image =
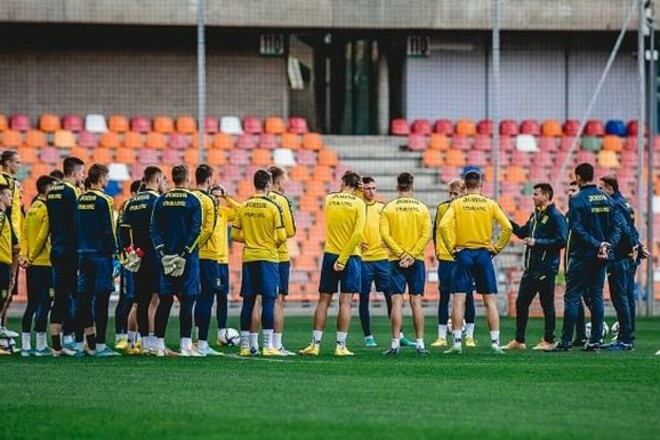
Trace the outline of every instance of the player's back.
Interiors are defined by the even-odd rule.
[[[389,253],[387,249],[383,247],[383,241],[380,234],[380,216],[385,204],[381,201],[375,201],[371,203],[365,202],[366,206],[366,213],[364,234],[363,238],[363,242],[367,244],[367,249],[362,251],[362,257],[363,261],[378,261],[388,259]]]
[[[201,201],[190,191],[183,188],[174,188],[159,197],[155,203],[150,230],[152,235],[158,234],[158,242],[162,244],[161,252],[166,255],[179,254],[185,251],[191,253],[198,253],[197,241],[199,236],[201,225]],[[197,235],[191,244],[189,240],[192,235]],[[154,238],[154,245],[158,244]]]
[[[497,203],[489,198],[477,193],[465,195],[456,199],[451,203],[450,207],[453,208],[456,227],[456,247],[467,248],[492,248],[493,222],[498,216],[502,216],[503,214]]]
[[[112,198],[98,190],[90,190],[81,195],[78,200],[77,207],[77,222],[82,226],[78,228],[77,234],[78,252],[81,254],[88,254],[97,253],[105,255],[113,255],[116,251],[116,244],[113,214],[113,203]]]
[[[51,245],[49,236],[41,237],[42,227],[48,227],[48,215],[45,201],[37,196],[33,201],[27,213],[23,226],[24,230],[21,236],[23,240],[21,247],[21,253],[29,259],[33,265],[46,266],[50,266],[50,253]],[[41,244],[40,248],[36,247]]]
[[[125,206],[121,219],[120,229],[120,233],[123,238],[123,243],[127,246],[132,238],[133,248],[139,248],[146,254],[152,254],[155,252],[150,233],[150,221],[154,205],[159,196],[157,192],[151,190],[147,190],[139,193],[129,200]],[[125,228],[130,228],[130,232],[122,230]],[[130,234],[128,238],[125,234]]]
[[[283,222],[286,232],[288,238],[295,236],[296,230],[295,219],[293,215],[292,205],[289,199],[284,195],[276,191],[271,191],[268,195],[278,206],[282,213]],[[281,244],[278,250],[280,262],[284,262],[289,261],[288,242],[286,241]]]
[[[244,243],[243,252],[243,262],[265,261],[279,263],[278,250],[280,243],[278,236],[278,229],[284,229],[281,211],[278,205],[266,195],[255,195],[242,202],[238,209],[233,227],[242,231]]]
[[[343,249],[354,235],[356,228],[363,229],[364,224],[360,225],[359,222],[360,216],[363,222],[366,215],[366,206],[363,200],[355,195],[345,192],[329,193],[325,198],[324,209],[326,225],[326,237],[325,252],[336,254],[340,254]],[[360,255],[360,249],[358,244],[355,249],[351,251],[351,255]],[[364,231],[360,230],[360,234]]]
[[[77,199],[80,194],[80,190],[69,182],[63,181],[54,184],[47,196],[47,207],[49,219],[52,249],[75,251],[76,245],[76,213]]]
[[[401,248],[409,250],[415,247],[421,237],[429,236],[431,226],[430,221],[430,215],[426,206],[421,202],[416,199],[409,197],[400,197],[387,203],[380,214],[386,218],[389,228],[389,234],[397,243]],[[420,255],[412,255],[419,259]],[[395,255],[391,259],[398,259]]]

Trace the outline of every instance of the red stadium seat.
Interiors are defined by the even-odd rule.
[[[248,134],[257,134],[262,133],[263,129],[261,120],[255,116],[246,116],[243,120],[242,124],[243,126],[243,131]]]
[[[304,134],[309,132],[308,124],[305,118],[293,116],[289,118],[287,131],[291,133],[300,134]]]
[[[415,134],[426,135],[430,135],[432,130],[431,129],[431,124],[429,120],[425,119],[416,119],[411,126],[411,133]]]
[[[62,120],[62,129],[69,130],[69,131],[78,132],[82,131],[84,127],[84,123],[82,117],[77,114],[70,114],[64,116]]]
[[[452,136],[454,132],[453,125],[452,121],[447,119],[440,119],[435,122],[433,129],[433,132],[439,134],[443,134],[447,136]]]
[[[634,136],[636,137],[639,133],[639,125],[637,120],[632,120],[628,122],[627,126],[627,130],[628,136]],[[644,135],[646,136],[648,133],[648,127],[645,126]]]
[[[151,130],[151,123],[148,117],[142,116],[133,116],[130,121],[130,127],[131,131],[134,131],[140,133],[149,133]]]
[[[9,124],[10,129],[17,131],[26,132],[31,128],[31,124],[29,116],[22,114],[15,114],[10,117]]]
[[[205,133],[212,134],[216,134],[219,130],[219,123],[217,118],[206,116],[204,122],[204,127]]]
[[[521,123],[519,133],[522,134],[526,134],[536,136],[540,136],[540,128],[538,122],[534,120],[525,120]]]
[[[516,122],[516,121],[508,119],[506,120],[502,120],[500,123],[500,135],[507,136],[514,136],[518,135],[518,128]]]
[[[410,130],[407,121],[404,119],[395,119],[391,121],[390,130],[391,135],[398,136],[406,136],[410,134]]]
[[[574,137],[578,135],[578,133],[580,126],[580,122],[576,120],[568,120],[563,123],[562,129],[564,136],[569,136]]]
[[[261,133],[259,137],[258,147],[262,149],[271,150],[275,150],[278,146],[278,142],[276,136],[272,134],[268,133]]]
[[[598,120],[589,120],[586,124],[584,130],[584,135],[589,136],[602,136],[606,133],[602,121]]]
[[[252,134],[245,133],[245,134],[239,136],[236,144],[236,148],[238,149],[247,150],[251,150],[257,147]]]
[[[407,144],[408,150],[413,151],[424,151],[427,147],[427,143],[426,138],[423,134],[419,133],[413,133],[408,136],[408,140]]]
[[[493,132],[493,121],[489,119],[478,121],[476,129],[478,135],[492,136]]]

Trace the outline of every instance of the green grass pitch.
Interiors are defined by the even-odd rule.
[[[519,352],[500,357],[488,354],[488,335],[483,318],[478,318],[476,336],[479,346],[456,357],[443,356],[436,348],[428,358],[419,358],[413,349],[404,349],[398,358],[383,357],[389,326],[384,318],[374,318],[374,333],[381,346],[376,349],[364,349],[358,319],[354,317],[348,346],[355,351],[355,358],[334,358],[334,330],[326,333],[321,357],[277,360],[221,358],[187,359],[142,357],[138,358],[69,359],[2,357],[0,361],[3,383],[0,399],[4,412],[1,439],[55,438],[62,439],[182,439],[186,438],[223,439],[420,439],[425,438],[476,439],[656,439],[660,438],[660,356],[653,355],[660,347],[660,320],[639,320],[637,351],[630,353],[556,353]],[[285,341],[289,349],[299,349],[308,343],[311,331],[311,317],[288,318]],[[531,320],[527,339],[534,343],[541,335],[542,320]],[[514,321],[503,320],[502,343],[511,338]],[[427,317],[427,344],[436,336],[435,318]],[[178,326],[174,319],[169,326],[170,347],[176,348]],[[412,335],[409,317],[404,328]],[[10,328],[18,328],[18,320],[11,320]]]

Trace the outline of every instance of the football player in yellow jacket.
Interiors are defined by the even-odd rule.
[[[11,221],[7,213],[7,209],[11,206],[12,196],[12,190],[6,185],[0,184],[0,308],[4,308],[10,294],[11,272],[11,268],[14,249],[18,247],[18,241],[12,227]],[[13,353],[9,350],[5,350],[0,347],[0,355],[8,355]]]

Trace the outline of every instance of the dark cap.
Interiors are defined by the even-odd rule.
[[[469,179],[480,180],[482,175],[482,174],[479,170],[475,169],[471,169],[469,170],[468,170],[464,173],[463,178],[465,180]]]

